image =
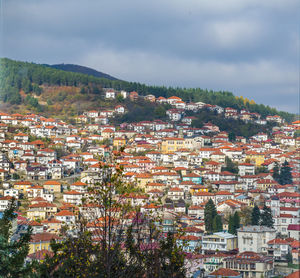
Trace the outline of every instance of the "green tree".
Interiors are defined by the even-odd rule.
[[[31,277],[32,268],[32,264],[25,264],[25,260],[28,254],[29,250],[29,244],[31,236],[31,230],[29,227],[27,230],[18,240],[13,239],[13,234],[12,225],[13,221],[16,221],[17,214],[15,213],[16,207],[14,198],[9,204],[9,207],[5,210],[1,219],[0,220],[0,277],[14,277],[18,278],[27,277]]]
[[[166,110],[163,106],[159,105],[161,106],[156,107],[154,111],[155,115],[157,118],[162,119],[166,117]]]
[[[117,102],[124,102],[124,97],[120,94],[119,93],[116,97]]]
[[[226,156],[225,161],[226,167],[222,167],[222,171],[228,171],[232,173],[237,174],[238,172],[238,168],[237,164],[233,162],[230,158]]]
[[[228,231],[230,234],[234,234],[234,222],[233,217],[230,213],[228,221]]]
[[[229,141],[234,142],[236,141],[236,136],[234,132],[230,132],[228,135],[228,137]]]
[[[233,216],[233,231],[236,236],[237,232],[237,229],[241,228],[240,227],[240,217],[238,212],[236,211]]]
[[[204,211],[204,216],[205,228],[208,233],[210,233],[214,232],[213,225],[213,221],[214,219],[217,215],[217,211],[214,203],[211,198],[207,203],[206,203]]]
[[[260,210],[257,205],[255,205],[252,211],[251,220],[251,225],[260,225],[260,223],[261,215]]]
[[[243,207],[240,212],[240,216],[241,224],[245,225],[243,226],[251,225],[252,215],[252,209],[250,207],[246,206],[247,207]]]
[[[292,184],[293,182],[292,178],[291,167],[290,167],[288,162],[286,161],[285,161],[282,166],[280,171],[279,182],[282,185],[288,184]]]
[[[217,214],[214,218],[213,221],[213,232],[219,232],[223,231],[223,227],[222,220],[221,216]]]
[[[149,214],[145,215],[140,212],[138,207],[132,207],[126,198],[130,194],[134,194],[137,189],[134,184],[124,182],[121,168],[113,163],[113,158],[107,157],[107,163],[100,161],[102,177],[102,181],[89,189],[90,197],[84,200],[83,210],[78,212],[78,219],[74,225],[65,231],[65,240],[61,243],[51,243],[55,255],[51,258],[47,258],[40,268],[40,276],[45,277],[77,277],[79,272],[81,277],[102,277],[106,278],[121,277],[184,277],[184,254],[181,247],[177,243],[174,234],[170,234],[165,238],[158,227],[160,220]],[[132,220],[130,225],[128,219]]]
[[[266,226],[268,227],[273,228],[274,221],[272,216],[271,209],[265,205],[264,205],[262,214],[261,215],[261,224],[262,226]]]
[[[273,168],[273,175],[272,175],[274,180],[278,182],[280,181],[280,178],[279,167],[278,163],[275,163],[275,166]]]

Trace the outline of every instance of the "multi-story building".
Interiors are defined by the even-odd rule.
[[[229,251],[234,249],[237,248],[237,238],[236,236],[226,232],[219,232],[212,234],[203,236],[202,241],[202,251],[203,253],[207,253],[210,251]]]
[[[238,239],[238,243],[239,251],[242,252],[246,251],[250,251],[258,253],[267,253],[268,243],[267,245],[268,242],[276,237],[276,231],[275,229],[264,226],[244,226],[246,227],[239,228],[237,232]]]
[[[257,253],[253,252],[244,252],[237,255],[224,258],[223,263],[223,267],[224,267],[240,272],[243,276],[243,278],[259,278],[263,277],[267,278],[272,276],[274,272],[273,259]]]

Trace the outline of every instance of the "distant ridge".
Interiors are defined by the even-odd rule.
[[[53,65],[46,65],[48,66],[57,69],[66,71],[71,72],[86,74],[96,77],[109,79],[110,80],[120,80],[116,78],[105,73],[100,72],[91,68],[83,66],[72,64],[55,64]]]

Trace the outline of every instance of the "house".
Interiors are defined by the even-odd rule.
[[[164,138],[162,139],[161,148],[162,153],[176,152],[177,151],[180,149],[184,148],[184,140],[185,139],[176,137],[173,137],[169,138]]]
[[[62,192],[62,184],[60,182],[56,181],[51,180],[53,181],[48,181],[44,182],[43,187],[46,190],[52,193],[56,192],[58,193]]]
[[[57,207],[55,204],[47,202],[39,202],[29,205],[29,207],[27,211],[27,217],[32,220],[43,220],[48,218],[52,216],[54,216],[55,213],[57,213]]]
[[[255,165],[254,165],[250,163],[240,163],[238,166],[239,171],[239,175],[241,176],[250,175],[255,175]]]
[[[40,223],[36,221],[32,220],[33,221],[29,221],[28,224],[32,229],[32,234],[42,233],[44,232],[43,227],[44,226]]]
[[[288,236],[291,237],[296,238],[294,239],[299,239],[300,237],[300,224],[290,224],[288,227]]]
[[[73,183],[70,185],[70,189],[72,192],[72,190],[80,193],[84,193],[87,192],[87,188],[88,186],[87,184],[80,181],[78,181]]]
[[[202,184],[202,178],[201,176],[194,173],[190,173],[185,175],[182,177],[183,182],[191,182],[195,184]]]
[[[209,273],[207,277],[212,278],[242,278],[243,276],[238,271],[230,270],[232,269],[223,268],[219,268],[219,269],[214,271],[214,272]]]
[[[177,201],[181,199],[184,199],[184,191],[178,187],[171,187],[168,192],[168,198],[169,198],[174,201]]]
[[[20,198],[19,197],[19,191],[17,189],[11,188],[7,188],[9,189],[5,189],[3,192],[4,197],[8,196],[13,197],[16,199]]]
[[[145,96],[145,100],[149,101],[150,102],[155,102],[156,100],[155,96],[151,94]]]
[[[105,98],[110,100],[111,99],[115,99],[116,95],[116,92],[114,90],[110,89],[106,91],[105,94]]]
[[[3,196],[5,197],[0,197],[0,212],[2,212],[6,210],[9,206],[10,202],[12,201],[13,197],[9,196]],[[15,199],[15,203],[17,204],[17,202]]]
[[[168,109],[166,113],[170,120],[173,121],[180,121],[182,117],[183,113],[183,110],[179,109]]]
[[[174,96],[170,96],[172,97],[167,98],[167,102],[172,105],[173,105],[178,101],[182,101],[182,99],[178,97]]]
[[[113,147],[114,147],[118,150],[120,150],[120,148],[126,145],[126,139],[121,137],[117,137],[113,139]]]
[[[73,224],[74,224],[76,219],[75,214],[71,211],[65,210],[61,210],[61,211],[55,214],[55,219],[56,219],[61,222],[68,225]]]
[[[215,201],[215,195],[213,193],[209,192],[195,192],[192,196],[192,201],[193,205],[200,205],[201,203],[209,201],[209,199],[213,199],[211,200]]]
[[[269,241],[275,239],[276,235],[276,231],[274,228],[270,228],[265,226],[246,226],[239,228],[237,231],[238,241],[238,245],[240,252],[248,251],[267,254],[268,244]]]
[[[42,221],[41,223],[42,223],[44,227],[46,232],[54,233],[58,234],[60,231],[62,227],[62,222],[58,220],[53,217]]]
[[[250,162],[254,162],[256,167],[262,166],[260,165],[264,163],[264,158],[265,158],[263,153],[259,153],[255,151],[247,151],[246,154],[246,160],[249,160]]]
[[[275,261],[286,261],[287,254],[291,252],[291,248],[290,244],[287,240],[279,238],[276,238],[272,240],[268,242],[267,241],[268,247],[267,252],[268,250],[268,256],[272,256],[273,257]]]
[[[32,182],[28,181],[19,181],[14,184],[14,189],[17,189],[20,193],[27,194],[28,189],[33,185]]]
[[[64,202],[71,204],[77,205],[77,206],[81,204],[82,204],[82,198],[83,194],[74,190],[66,192],[63,193],[63,198]]]
[[[32,235],[31,238],[29,245],[29,254],[32,254],[38,251],[45,250],[51,250],[50,244],[51,242],[51,240],[56,240],[56,242],[60,242],[63,240],[57,235],[52,233],[44,232],[45,233],[40,233]]]
[[[117,105],[114,110],[116,112],[114,113],[120,114],[124,114],[125,112],[125,107],[121,105]]]
[[[204,235],[202,238],[202,250],[203,254],[208,253],[212,251],[229,251],[234,249],[237,248],[237,236],[231,234],[226,232],[218,232],[210,235]]]
[[[243,278],[244,277],[259,278],[264,277],[268,278],[272,277],[274,269],[273,258],[269,257],[253,252],[246,251],[248,252],[242,252],[242,253],[224,258],[223,263],[223,267],[228,268],[232,270],[237,271],[241,273]]]
[[[124,98],[122,99],[126,99],[128,96],[128,92],[123,90],[121,90],[120,95]]]

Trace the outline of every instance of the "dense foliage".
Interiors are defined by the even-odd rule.
[[[246,123],[239,119],[231,119],[233,118],[224,119],[224,115],[213,112],[206,109],[203,109],[195,115],[197,119],[193,120],[192,125],[193,127],[200,128],[204,125],[204,123],[210,122],[219,127],[221,131],[225,131],[230,133],[230,138],[231,140],[238,136],[250,137],[260,132],[268,133],[268,132],[273,125],[272,124],[262,125],[250,122]]]
[[[274,221],[272,215],[271,209],[265,205],[264,204],[263,210],[261,213],[259,207],[255,205],[255,206],[252,211],[251,224],[254,225],[266,226],[272,228],[273,228]]]
[[[237,211],[233,214],[235,215],[230,215],[229,218],[229,225],[228,229],[229,233],[236,235],[237,233],[237,231],[240,227],[240,217],[238,212]]]
[[[25,264],[25,260],[28,254],[29,250],[29,244],[31,236],[31,229],[28,228],[26,232],[18,239],[12,239],[13,231],[13,222],[16,221],[17,215],[15,212],[16,208],[15,202],[16,201],[12,200],[9,205],[9,206],[4,212],[0,221],[0,277],[13,277],[17,278],[26,277],[30,277],[32,267],[30,263]]]
[[[265,205],[264,204],[263,211],[261,214],[261,224],[262,226],[266,226],[272,228],[273,228],[274,222],[271,211],[271,209]]]
[[[257,205],[255,205],[252,211],[251,218],[251,225],[258,225],[260,224],[260,220],[261,216],[260,210]]]
[[[273,177],[279,184],[284,185],[289,184],[293,184],[293,180],[291,171],[291,167],[290,167],[288,162],[286,160],[279,169],[279,165],[276,163],[273,169]]]
[[[208,233],[219,232],[223,230],[222,220],[221,218],[218,214],[214,203],[211,198],[205,205],[204,215],[205,229]]]
[[[113,88],[117,90],[136,91],[141,95],[153,94],[157,97],[161,96],[168,97],[175,95],[181,98],[185,101],[202,102],[225,107],[230,107],[238,109],[247,109],[251,112],[258,112],[264,117],[268,115],[273,115],[277,114],[289,121],[293,119],[294,115],[286,112],[279,112],[275,109],[261,104],[257,104],[241,97],[236,97],[230,92],[221,91],[217,92],[205,90],[198,88],[177,88],[158,86],[149,86],[134,82],[129,82],[118,80],[111,80],[103,78],[98,78],[90,75],[54,69],[48,66],[31,63],[19,62],[4,58],[0,59],[0,100],[14,104],[20,104],[22,99],[19,93],[21,88],[26,93],[32,92],[41,93],[38,85],[81,86],[81,87],[88,86],[93,88],[96,93],[101,91],[101,88]]]

